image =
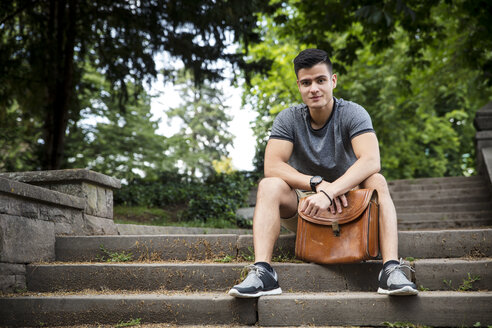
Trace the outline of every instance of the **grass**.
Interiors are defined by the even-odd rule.
[[[133,257],[132,253],[120,252],[113,252],[109,251],[102,245],[100,245],[100,249],[104,255],[100,256],[96,256],[98,260],[104,262],[126,262],[130,261],[134,258]]]
[[[393,322],[395,323],[387,322],[382,323],[387,327],[398,328],[429,328],[431,327],[427,326],[405,322]]]
[[[126,322],[122,322],[118,323],[115,327],[124,327],[137,326],[141,324],[141,319],[139,318],[137,319],[131,319],[130,321]]]
[[[158,208],[148,208],[144,206],[139,206],[129,207],[127,206],[115,205],[113,209],[114,215],[114,219],[115,223],[128,224],[153,225],[161,226],[168,225],[172,220],[172,214],[168,211]]]
[[[113,210],[114,214],[114,222],[118,224],[135,224],[140,225],[163,226],[197,227],[204,228],[221,228],[238,229],[237,225],[230,221],[210,218],[206,221],[184,221],[180,219],[180,214],[183,209],[179,207],[173,208],[166,210],[159,208],[150,208],[143,206],[129,206],[115,205]]]
[[[455,289],[452,284],[452,282],[453,281],[444,279],[443,282],[449,289],[458,291],[462,291],[462,292],[471,290],[475,287],[473,287],[473,283],[480,281],[481,277],[477,275],[472,276],[469,272],[467,278],[463,279],[463,283],[457,288]]]

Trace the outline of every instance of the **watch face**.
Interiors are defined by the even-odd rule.
[[[311,183],[316,185],[320,183],[321,183],[322,179],[323,180],[321,176],[315,176],[311,178]]]

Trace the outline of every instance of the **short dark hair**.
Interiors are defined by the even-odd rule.
[[[331,75],[332,73],[332,64],[326,52],[322,50],[318,49],[310,48],[311,49],[306,49],[302,51],[295,57],[294,61],[294,67],[296,76],[298,76],[298,70],[305,68],[310,68],[320,63],[325,63],[327,66]]]

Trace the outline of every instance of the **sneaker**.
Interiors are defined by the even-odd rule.
[[[402,268],[409,268],[411,271],[416,272],[409,266],[404,264],[403,259],[400,259],[400,264],[396,265],[391,265],[385,270],[381,270],[378,280],[379,280],[379,287],[377,292],[380,294],[391,295],[417,295],[418,291],[416,285],[410,281],[402,270]]]
[[[271,273],[262,267],[257,265],[251,265],[246,268],[249,269],[247,277],[239,284],[232,287],[228,294],[235,297],[244,298],[253,298],[268,295],[278,295],[282,293],[282,291],[278,283],[278,278],[276,272]]]

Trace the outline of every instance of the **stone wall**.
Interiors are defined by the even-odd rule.
[[[118,234],[117,228],[113,220],[113,189],[120,188],[120,182],[115,179],[92,171],[80,170],[68,170],[10,173],[0,173],[0,291],[11,291],[25,288],[25,264],[35,262],[55,260],[55,237],[59,235],[89,235]]]

